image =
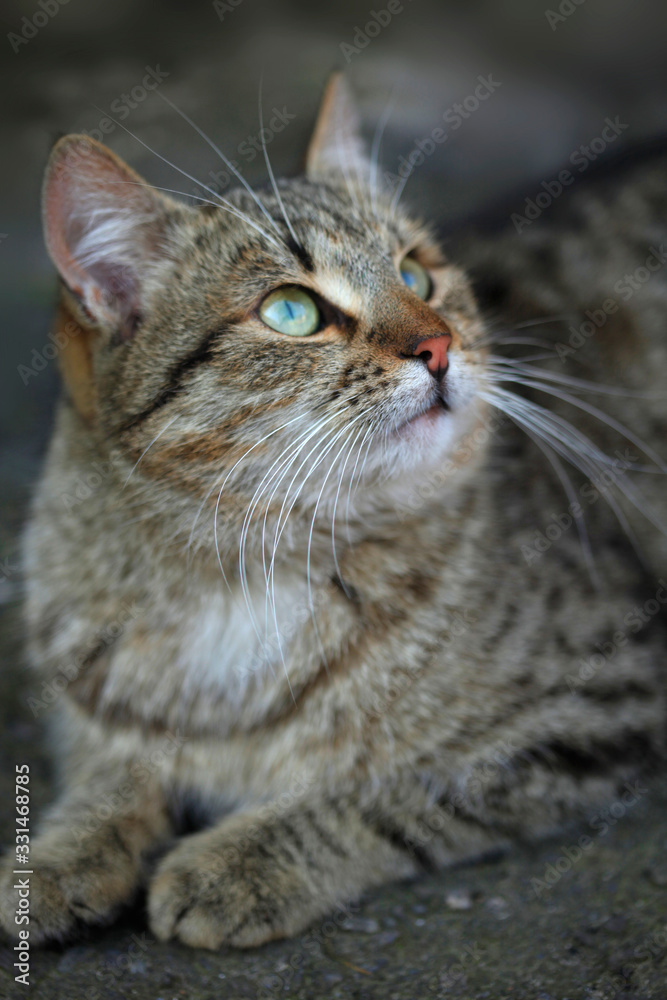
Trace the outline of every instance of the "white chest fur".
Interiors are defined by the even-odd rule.
[[[263,578],[261,584],[251,585],[245,595],[240,586],[231,591],[223,585],[217,591],[202,598],[188,621],[183,623],[183,639],[180,660],[184,696],[186,700],[195,693],[209,692],[213,696],[224,695],[226,700],[240,703],[250,690],[262,686],[267,677],[284,671],[283,659],[287,657],[300,625],[309,614],[310,605],[307,586],[304,580],[282,581],[268,600]]]

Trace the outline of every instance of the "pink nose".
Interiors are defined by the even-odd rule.
[[[420,357],[426,364],[430,372],[436,376],[444,374],[448,366],[447,351],[451,343],[451,337],[448,333],[427,339],[419,343],[414,352],[414,357]]]

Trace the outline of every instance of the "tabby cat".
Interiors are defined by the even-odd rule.
[[[102,145],[76,134],[58,141],[47,167],[43,199],[46,242],[63,287],[55,332],[64,384],[55,431],[25,537],[29,654],[43,692],[51,692],[54,744],[61,760],[63,789],[30,846],[30,941],[66,940],[84,925],[108,923],[144,887],[152,932],[199,948],[250,947],[293,933],[372,886],[475,857],[590,815],[663,754],[665,710],[661,671],[665,645],[659,608],[665,602],[662,463],[655,450],[665,422],[667,280],[660,240],[667,238],[667,176],[662,162],[636,166],[587,190],[580,187],[523,232],[452,245],[458,264],[444,256],[428,228],[413,219],[366,158],[350,96],[337,76],[326,91],[302,175],[255,192],[243,182],[226,198],[212,191],[193,208],[148,185]],[[14,849],[2,869],[1,923],[17,934]],[[618,282],[643,267],[637,289],[626,297]]]

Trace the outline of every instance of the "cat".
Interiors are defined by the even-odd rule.
[[[301,176],[254,192],[247,184],[191,207],[148,185],[104,146],[83,136],[66,136],[51,151],[43,192],[46,245],[62,281],[55,333],[64,384],[54,434],[25,535],[28,655],[53,703],[50,712],[63,789],[30,844],[30,942],[66,941],[87,925],[106,924],[145,888],[149,924],[156,937],[202,948],[249,947],[299,932],[317,918],[375,886],[485,855],[588,816],[664,755],[663,629],[660,614],[640,610],[667,600],[658,578],[664,564],[662,465],[652,449],[663,432],[665,402],[656,394],[665,365],[665,278],[657,274],[564,359],[558,347],[610,294],[608,284],[665,236],[667,184],[655,165],[601,194],[574,194],[571,229],[557,213],[523,233],[462,242],[452,260],[379,180],[361,141],[357,114],[343,78],[335,76],[325,92]],[[18,900],[13,852],[2,861],[1,924],[15,936]],[[608,382],[606,424],[591,399],[591,382]]]

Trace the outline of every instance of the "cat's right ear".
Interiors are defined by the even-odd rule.
[[[323,178],[332,174],[342,175],[354,181],[364,182],[369,174],[369,163],[361,134],[359,115],[353,97],[342,73],[337,72],[330,77],[322,99],[316,123],[306,155],[306,175],[312,179]]]
[[[47,249],[64,282],[94,325],[122,340],[131,336],[141,319],[146,290],[151,277],[167,254],[167,222],[170,202],[152,188],[105,146],[81,134],[63,137],[53,148],[46,170],[43,191],[43,220]]]

